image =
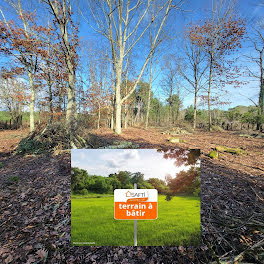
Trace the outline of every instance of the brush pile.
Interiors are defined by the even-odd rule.
[[[16,150],[16,153],[27,154],[40,154],[49,152],[53,152],[57,150],[62,150],[75,148],[90,148],[91,146],[86,140],[81,137],[79,131],[74,131],[74,134],[69,132],[61,123],[56,123],[49,125],[41,124],[32,132],[25,138],[21,140]]]

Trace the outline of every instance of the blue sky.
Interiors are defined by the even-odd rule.
[[[178,167],[174,165],[175,160],[171,159],[164,159],[163,154],[154,149],[125,149],[73,149],[71,152],[71,166],[76,167],[87,170],[88,173],[92,175],[99,175],[107,177],[110,173],[114,173],[120,171],[139,172],[143,173],[145,179],[153,178],[157,178],[165,180],[165,175],[170,174],[173,178],[180,170],[188,170],[190,166],[182,166]]]
[[[175,13],[170,17],[167,24],[167,28],[169,28],[169,34],[173,39],[167,44],[162,53],[174,54],[176,56],[181,55],[182,49],[181,43],[179,41],[186,26],[191,22],[195,23],[195,22],[204,20],[206,17],[211,4],[211,0],[186,0],[182,8],[185,11]],[[238,105],[252,105],[252,102],[245,97],[248,97],[256,102],[257,102],[259,87],[259,82],[244,75],[243,81],[245,79],[248,83],[240,88],[226,87],[229,92],[226,98],[231,101],[231,105],[223,106],[222,109],[226,109]],[[236,14],[246,19],[247,21],[247,28],[250,36],[252,29],[257,21],[263,17],[264,9],[263,0],[238,0],[237,5]],[[99,48],[103,45],[107,44],[104,38],[100,35],[92,30],[80,14],[79,16],[76,9],[74,19],[80,22],[80,36],[84,42],[87,41],[92,41]],[[242,44],[242,48],[232,56],[239,57],[239,64],[246,65],[254,70],[258,70],[256,66],[245,59],[244,54],[255,53],[250,47],[250,43],[245,39]],[[21,2],[32,9],[37,8],[38,11],[37,16],[41,17],[44,13],[46,18],[48,16],[42,3],[39,9],[40,1],[23,1]],[[193,103],[193,95],[186,91],[183,87],[187,85],[184,81],[181,81],[182,84],[180,93],[185,107]],[[161,98],[165,101],[165,97],[160,84],[160,80],[162,79],[162,74],[159,74],[153,84],[154,95]],[[0,5],[3,9],[8,19],[16,17],[6,7],[6,3],[1,3]],[[0,61],[0,66],[6,66],[10,62],[10,59],[1,54]],[[143,53],[144,45],[138,45],[136,48],[135,56],[141,56]],[[85,3],[85,1],[79,1],[79,7],[85,14],[88,7]],[[142,62],[139,59],[134,67],[139,68]],[[78,3],[78,1],[73,1],[74,3]],[[146,77],[143,78],[147,81]],[[86,60],[85,56],[83,59]]]
[[[210,9],[212,0],[186,0],[182,8],[185,11],[174,13],[168,20],[167,27],[169,27],[170,35],[173,39],[170,43],[166,44],[166,47],[163,53],[170,53],[178,56],[182,53],[182,48],[179,39],[187,25],[191,22],[193,23],[204,20],[208,16],[208,12]],[[227,87],[228,93],[224,98],[232,103],[228,105],[219,106],[217,107],[226,110],[230,107],[233,107],[237,105],[252,105],[252,102],[247,98],[249,98],[257,102],[259,87],[258,80],[253,79],[246,76],[242,80],[248,82],[239,88],[235,88],[231,86]],[[264,9],[264,0],[238,0],[237,3],[236,14],[246,19],[247,21],[247,28],[250,36],[250,31],[257,21],[263,17]],[[83,41],[88,40],[92,41],[100,45],[105,42],[104,38],[90,28],[82,17],[82,16],[79,17],[80,25],[80,36],[82,37]],[[254,54],[248,41],[244,40],[242,44],[242,48],[232,56],[239,57],[238,64],[243,66],[247,65],[252,69],[258,71],[257,66],[253,63],[248,62],[243,55],[249,53]],[[188,85],[184,80],[181,80],[181,99],[182,97],[184,107],[193,104],[193,95],[183,88]],[[164,103],[166,99],[160,84],[162,77],[162,73],[159,73],[156,78],[153,84],[153,88],[154,96],[161,98]],[[145,46],[138,45],[136,52],[141,54]],[[136,67],[140,67],[143,63],[137,62]],[[142,78],[146,81],[149,79],[146,76]],[[84,9],[82,10],[85,14],[85,6],[80,6]],[[156,72],[160,72],[158,68]]]

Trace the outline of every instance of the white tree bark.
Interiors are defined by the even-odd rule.
[[[33,76],[29,71],[28,74],[30,85],[31,94],[30,101],[30,132],[32,132],[33,131],[35,127],[34,122],[34,116],[35,100],[35,90]]]

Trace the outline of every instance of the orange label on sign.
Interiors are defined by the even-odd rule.
[[[115,204],[114,215],[114,219],[125,220],[153,220],[157,219],[157,190],[151,189],[134,189],[130,190],[126,189],[116,189],[114,195]]]

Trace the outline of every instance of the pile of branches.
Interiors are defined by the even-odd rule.
[[[29,134],[26,138],[22,139],[17,148],[15,153],[28,154],[39,154],[61,150],[77,148],[89,148],[92,146],[85,139],[80,136],[80,131],[76,130],[74,131],[70,131],[62,124],[59,122],[51,125],[40,124],[34,131]]]

